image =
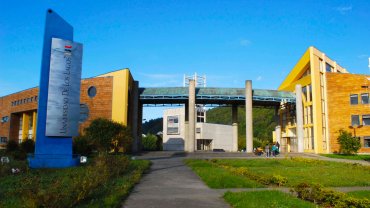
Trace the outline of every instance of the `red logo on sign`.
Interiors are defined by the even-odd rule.
[[[66,45],[65,48],[70,49],[73,47],[70,45]]]

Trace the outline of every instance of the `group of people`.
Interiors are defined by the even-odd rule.
[[[263,150],[262,148],[255,148],[254,151],[256,155],[260,156],[265,153],[266,155],[266,157],[272,157],[270,156],[276,157],[280,152],[280,145],[277,141],[273,143],[272,147],[271,148],[270,144],[266,144],[264,151]]]

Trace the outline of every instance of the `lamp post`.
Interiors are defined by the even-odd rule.
[[[358,128],[358,129],[364,126],[362,125],[352,125],[354,126],[349,126],[349,128],[354,130],[354,137],[356,137],[356,128]]]

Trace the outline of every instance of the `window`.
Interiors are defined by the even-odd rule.
[[[362,122],[364,126],[366,126],[370,125],[370,115],[363,115],[362,118]]]
[[[329,64],[327,62],[326,64],[326,72],[332,72],[333,67]]]
[[[364,147],[366,148],[370,148],[370,136],[364,136]]]
[[[80,104],[80,113],[79,122],[82,123],[86,121],[88,119],[89,115],[89,109],[87,105],[85,104]]]
[[[357,105],[358,103],[358,94],[353,94],[351,95],[350,96],[350,104],[353,105]]]
[[[3,118],[2,116],[1,123],[3,123],[8,122],[9,118],[8,116],[4,116]]]
[[[97,92],[96,87],[94,86],[92,86],[88,88],[88,96],[91,98],[95,97]]]
[[[352,115],[351,118],[351,124],[352,126],[356,126],[360,125],[359,116],[360,115]]]
[[[7,137],[0,137],[0,144],[4,144],[7,143]]]
[[[167,119],[167,134],[179,134],[179,116],[168,116]]]
[[[361,103],[364,104],[369,104],[369,94],[368,93],[364,93],[362,94],[361,95]]]
[[[201,133],[201,128],[196,128],[196,133]]]

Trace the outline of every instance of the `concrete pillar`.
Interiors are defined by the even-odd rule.
[[[298,145],[298,151],[299,153],[303,153],[304,152],[303,127],[303,112],[302,93],[302,89],[301,85],[297,84],[295,88],[296,98],[296,117],[297,121],[296,126],[296,133]]]
[[[142,149],[142,142],[141,144],[142,138],[142,130],[143,114],[143,106],[141,102],[139,102],[138,105],[138,109],[137,113],[138,111],[137,128],[137,152],[140,152]]]
[[[275,127],[275,130],[276,140],[281,146],[281,128],[279,125]]]
[[[188,151],[189,141],[188,143],[189,139],[189,131],[188,133],[189,129],[189,106],[188,108],[189,104],[187,102],[185,105],[185,133],[184,138],[185,136],[184,141],[184,151]]]
[[[250,80],[246,80],[245,85],[245,91],[246,95],[245,99],[246,115],[246,152],[248,153],[252,153],[253,151],[253,126],[252,103],[252,81]]]
[[[132,134],[133,138],[132,147],[132,152],[134,153],[138,152],[138,145],[139,135],[138,126],[139,104],[139,91],[138,86],[139,88],[139,83],[138,81],[134,81],[133,88],[133,96],[133,106],[132,111],[133,109],[132,118]],[[141,120],[140,122],[142,122]]]
[[[238,150],[238,110],[237,105],[233,105],[232,108],[232,125],[233,131],[232,140],[233,146],[232,150],[233,152],[237,152]]]
[[[35,142],[36,138],[36,127],[37,117],[37,113],[35,110],[33,113],[33,121],[32,121],[33,123],[32,128],[33,126],[32,130],[33,134],[33,139]]]
[[[188,101],[189,117],[188,142],[188,147],[187,151],[190,152],[194,152],[195,148],[195,144],[194,146],[195,140],[195,122],[196,124],[195,117],[195,80],[190,80],[189,83],[189,99]]]

